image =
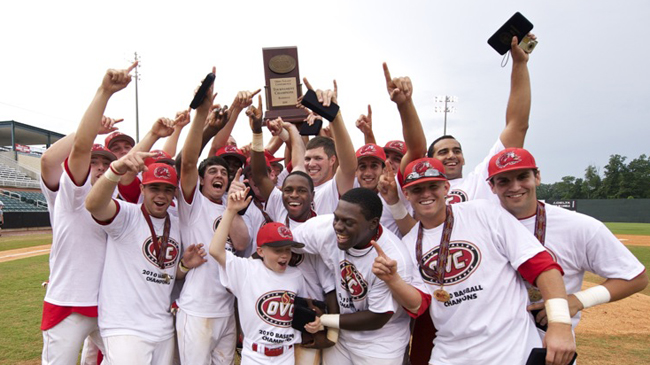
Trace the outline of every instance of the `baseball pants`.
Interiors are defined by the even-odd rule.
[[[152,365],[171,365],[173,360],[174,348],[174,342],[175,340],[173,336],[165,340],[157,342],[150,341],[138,336],[125,335],[119,336],[109,336],[103,338],[106,350],[104,353],[106,362],[110,365],[133,364],[143,365],[147,364]]]
[[[234,357],[236,342],[236,325],[234,316],[215,318],[204,318],[191,315],[179,308],[176,318],[176,327],[181,364],[202,364],[209,365],[213,364],[228,365],[234,364]]]
[[[295,348],[295,365],[319,365],[321,361],[321,349],[317,349],[305,348],[298,344]]]
[[[76,364],[83,344],[86,337],[90,336],[97,344],[102,344],[102,340],[99,333],[96,317],[89,317],[76,313],[71,313],[69,316],[52,328],[42,332],[43,338],[42,365],[71,364]]]

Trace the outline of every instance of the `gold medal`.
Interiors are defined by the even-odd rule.
[[[165,283],[169,284],[171,280],[171,278],[169,274],[165,273],[164,273],[160,276],[164,279]]]
[[[538,288],[532,286],[528,288],[528,295],[531,302],[532,303],[538,302],[539,301],[543,299],[541,292]]]
[[[435,299],[440,302],[448,302],[450,299],[450,294],[446,291],[444,289],[440,288],[440,289],[435,290],[433,294]]]

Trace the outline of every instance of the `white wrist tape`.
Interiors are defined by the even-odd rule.
[[[286,129],[282,129],[281,133],[277,136],[284,142],[285,142],[290,139],[288,138],[290,137],[289,133]]]
[[[329,340],[334,343],[337,343],[339,336],[339,329],[337,328],[328,328],[326,336],[328,340]]]
[[[336,329],[340,328],[340,315],[338,314],[325,314],[320,317],[321,322],[325,327],[332,328],[336,328]]]
[[[396,204],[392,205],[388,205],[388,207],[392,215],[395,220],[400,220],[407,216],[408,212],[406,208],[402,202],[398,201]]]
[[[261,133],[253,133],[252,141],[251,146],[251,150],[257,152],[264,152],[263,134]]]
[[[575,293],[574,294],[578,300],[582,303],[584,308],[588,308],[597,305],[607,303],[611,300],[611,295],[607,288],[601,285],[597,285],[597,286]]]
[[[109,168],[104,174],[105,178],[112,182],[119,183],[120,179],[122,175],[118,175],[117,172],[116,174],[112,168]]]
[[[569,308],[567,300],[562,298],[553,298],[545,301],[545,307],[548,320],[549,323],[560,323],[567,324],[571,325],[571,320]]]

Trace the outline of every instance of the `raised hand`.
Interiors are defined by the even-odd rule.
[[[206,256],[207,254],[202,243],[197,244],[192,244],[184,251],[182,261],[184,266],[190,269],[196,268],[206,262],[207,262]]]
[[[279,117],[275,119],[268,122],[267,125],[268,130],[270,131],[273,136],[278,136],[282,131],[284,127],[284,123],[281,117]]]
[[[175,122],[175,128],[177,129],[181,129],[190,123],[190,111],[188,110],[184,110],[176,113]]]
[[[232,108],[242,110],[248,106],[252,105],[252,98],[259,93],[260,93],[261,89],[257,89],[257,90],[253,92],[247,91],[242,91],[238,92],[232,104]]]
[[[258,107],[250,105],[246,111],[246,115],[249,117],[249,121],[251,128],[254,133],[262,133],[262,122],[263,118],[262,103],[261,95],[258,95]]]
[[[337,88],[337,84],[336,80],[333,80],[334,89],[323,90],[319,89],[315,90],[305,77],[303,81],[308,90],[314,90],[316,94],[318,101],[324,105],[322,106],[328,107],[332,103],[337,103],[337,99],[338,93]]]
[[[412,92],[412,85],[411,81],[409,77],[404,77],[392,78],[390,72],[386,63],[384,61],[383,67],[386,83],[387,90],[389,94],[391,100],[398,105],[405,103],[411,100]]]
[[[361,114],[359,118],[358,118],[356,122],[356,126],[364,135],[372,133],[372,111],[370,103],[368,106],[368,113],[367,115]]]
[[[238,212],[247,207],[252,200],[252,196],[248,196],[249,191],[251,187],[247,187],[243,190],[232,193],[229,190],[228,196],[227,209],[233,211]]]
[[[161,117],[157,120],[152,127],[151,132],[152,134],[161,138],[167,137],[173,134],[175,125],[177,120],[172,120],[168,118]]]
[[[213,107],[206,120],[206,125],[211,127],[215,127],[220,130],[224,127],[228,120],[228,106],[220,107],[219,103],[212,106]]]
[[[209,88],[201,104],[196,108],[197,112],[202,111],[200,112],[209,113],[211,109],[212,111],[213,105],[214,100],[218,93],[214,92],[214,82]],[[216,75],[216,67],[213,66],[211,72]],[[200,85],[195,89],[195,93],[200,89]]]
[[[250,157],[251,147],[251,143],[248,143],[240,148],[241,151],[246,158]]]
[[[378,181],[378,190],[381,195],[384,199],[389,205],[393,205],[399,202],[399,198],[395,176],[395,171],[390,163],[386,163],[384,170]]]
[[[511,43],[511,54],[513,59],[513,63],[528,62],[530,56],[528,52],[524,51],[525,50],[517,45],[519,45],[519,41],[517,37],[513,36]],[[532,39],[532,40],[536,40],[536,36],[532,33],[528,33],[528,37]]]
[[[247,186],[244,184],[249,181],[246,179],[240,182],[242,173],[242,168],[239,168],[230,184],[230,186],[228,192],[229,195],[238,192],[243,191],[247,189]]]
[[[99,131],[98,130],[98,135],[102,135],[110,133],[117,130],[119,129],[114,125],[121,122],[125,119],[119,119],[115,120],[111,118],[102,115],[102,119]]]
[[[155,157],[158,153],[148,152],[138,152],[133,150],[121,158],[111,164],[114,171],[119,174],[123,174],[127,172],[131,172],[136,174],[142,171],[148,170],[144,163],[144,160],[150,157]]]
[[[101,88],[107,92],[112,94],[123,89],[130,83],[132,78],[130,72],[138,65],[138,61],[135,61],[131,66],[126,69],[120,70],[111,69],[107,70],[102,82]]]
[[[375,240],[372,240],[371,243],[377,252],[377,256],[373,264],[372,270],[373,274],[383,281],[388,282],[392,281],[400,277],[397,271],[397,262],[394,260],[388,257]]]

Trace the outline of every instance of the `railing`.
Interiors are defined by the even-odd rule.
[[[40,189],[40,185],[38,182],[34,181],[20,181],[14,180],[0,179],[0,186],[14,187],[21,188],[31,188]]]

